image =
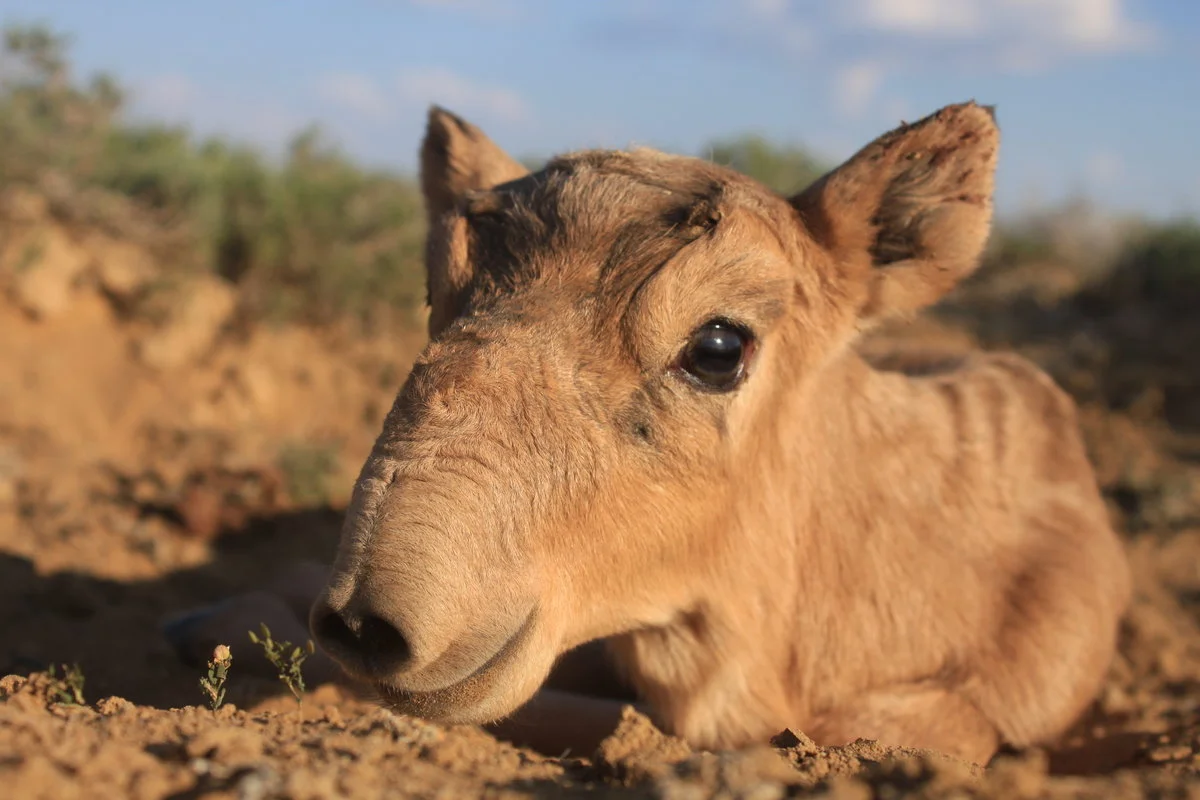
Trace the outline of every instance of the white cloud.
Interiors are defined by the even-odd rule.
[[[1135,16],[1133,0],[838,0],[745,0],[737,4],[716,0],[695,0],[688,15],[672,14],[661,5],[633,0],[613,0],[608,6],[613,19],[603,40],[641,47],[684,46],[740,63],[750,59],[766,59],[780,67],[825,76],[835,112],[846,118],[884,117],[893,122],[899,101],[881,93],[885,78],[891,90],[933,70],[972,75],[1032,75],[1080,58],[1101,57],[1147,49],[1159,39],[1156,28]]]
[[[795,18],[790,12],[792,5],[791,0],[746,0],[746,4],[729,13],[729,9],[722,7],[710,22],[713,27],[737,38],[741,38],[745,44],[771,47],[786,56],[807,55],[813,50],[814,38],[811,20]]]
[[[852,18],[872,27],[898,33],[956,36],[971,33],[977,30],[980,22],[977,7],[980,3],[974,0],[861,0]]]
[[[1010,61],[1029,63],[1038,52],[1046,57],[1074,52],[1116,52],[1144,47],[1155,40],[1153,28],[1128,17],[1123,0],[857,0],[849,4],[843,21],[852,27],[860,27],[895,36],[969,40],[994,47],[997,53]]]
[[[673,14],[662,5],[632,0],[610,0],[604,38],[622,45],[653,46],[683,45],[703,51],[706,57],[718,56],[740,61],[749,58],[768,58],[791,69],[798,65],[839,73],[867,59],[886,64],[899,77],[934,68],[997,74],[1037,72],[1082,56],[1105,56],[1148,49],[1161,39],[1157,27],[1134,13],[1135,0],[838,0],[745,0],[738,4],[717,0],[694,0],[687,15]]]
[[[319,78],[315,87],[318,95],[328,101],[344,107],[365,117],[380,119],[388,116],[392,106],[384,91],[369,77],[353,73],[334,73]]]
[[[871,61],[864,61],[849,64],[838,72],[834,80],[835,104],[840,112],[847,116],[858,116],[865,112],[871,103],[875,100],[884,77],[884,70],[881,64]]]
[[[510,89],[474,82],[447,69],[437,67],[405,70],[397,77],[395,85],[400,98],[407,103],[428,105],[434,103],[467,113],[480,112],[511,122],[528,120],[529,112],[527,104],[520,94]]]
[[[1112,49],[1123,49],[1135,45],[1147,43],[1152,34],[1150,30],[1126,18],[1123,12],[1121,0],[1057,0],[1036,2],[1032,0],[1010,0],[1014,9],[1025,12],[1026,19],[1032,16],[1028,12],[1040,12],[1044,14],[1039,21],[1048,26],[1049,30],[1062,40],[1087,48]]]

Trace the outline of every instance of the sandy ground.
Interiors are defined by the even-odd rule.
[[[974,289],[930,317],[881,334],[865,347],[878,354],[899,349],[1016,348],[1045,366],[1079,399],[1091,452],[1135,568],[1137,594],[1107,686],[1089,717],[1054,750],[1005,754],[984,771],[929,753],[890,751],[864,741],[844,748],[818,749],[799,732],[782,732],[770,745],[740,753],[694,753],[630,711],[618,732],[587,757],[548,758],[509,746],[474,728],[447,728],[389,714],[335,684],[313,686],[301,705],[247,664],[262,654],[238,641],[226,705],[216,713],[200,706],[199,670],[180,662],[158,630],[165,615],[258,586],[297,561],[329,559],[348,490],[420,340],[416,334],[353,338],[335,332],[230,324],[220,298],[179,316],[191,329],[162,328],[129,316],[102,271],[79,269],[60,288],[56,307],[38,310],[11,290],[0,296],[0,677],[0,767],[0,793],[7,797],[265,798],[526,796],[777,797],[1200,797],[1200,330],[1195,315],[1136,296],[1077,291],[1069,277],[1045,264],[1018,279]],[[46,669],[60,663],[80,665],[85,704],[66,704]]]

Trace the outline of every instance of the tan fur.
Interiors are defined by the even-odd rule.
[[[358,484],[329,586],[311,618],[320,643],[352,673],[375,683],[397,709],[448,721],[479,722],[505,716],[532,696],[562,652],[600,638],[665,728],[703,747],[756,743],[790,726],[829,744],[861,737],[938,749],[985,762],[1002,742],[1020,746],[1052,740],[1078,717],[1100,688],[1130,589],[1123,549],[1112,531],[1076,426],[1073,402],[1034,366],[1012,355],[979,355],[906,373],[873,369],[853,348],[859,332],[890,315],[911,313],[940,297],[975,266],[989,230],[998,133],[991,111],[968,102],[889,133],[790,201],[721,166],[651,151],[574,153],[530,176],[474,127],[439,109],[431,110],[421,173],[430,208],[431,341],[401,392]],[[699,392],[671,367],[692,330],[717,315],[753,329],[758,344],[746,381],[732,393]]]

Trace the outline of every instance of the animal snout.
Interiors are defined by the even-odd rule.
[[[368,603],[351,602],[341,609],[322,602],[313,612],[312,631],[319,644],[336,660],[349,670],[373,676],[393,674],[405,671],[412,660],[412,650],[409,639],[398,625]]]

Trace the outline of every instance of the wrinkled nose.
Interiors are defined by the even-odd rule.
[[[316,640],[328,654],[350,671],[362,673],[371,676],[395,674],[406,669],[413,656],[408,640],[398,627],[367,604],[349,603],[345,608],[337,609],[322,601],[313,610],[311,627]]]

